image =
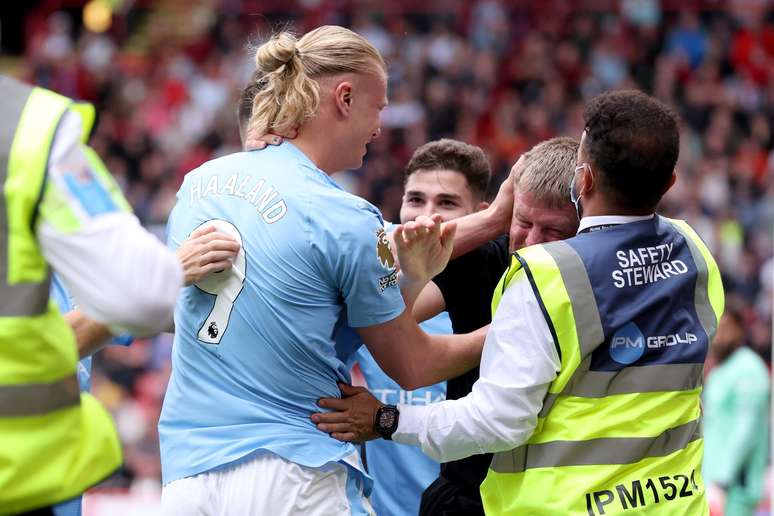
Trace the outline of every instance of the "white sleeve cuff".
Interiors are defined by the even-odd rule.
[[[417,446],[421,446],[420,434],[425,434],[427,425],[427,417],[431,406],[413,405],[400,404],[398,408],[400,414],[398,427],[392,437],[393,441],[408,445]]]

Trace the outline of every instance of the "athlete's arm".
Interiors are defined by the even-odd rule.
[[[401,290],[407,309],[398,317],[383,323],[356,329],[376,361],[385,372],[406,390],[411,390],[457,376],[478,365],[485,335],[485,330],[466,335],[430,336],[420,329],[410,312],[415,298],[423,286],[446,266],[452,247],[455,227],[454,223],[446,224],[442,229],[440,216],[420,217],[404,225],[399,225],[394,232],[396,249],[401,265]]]
[[[552,337],[527,278],[523,273],[518,273],[504,294],[487,336],[481,362],[480,377],[470,394],[458,400],[449,400],[424,406],[400,405],[399,427],[392,437],[397,442],[420,446],[425,454],[438,461],[445,462],[483,453],[510,450],[526,442],[534,431],[544,398],[561,365]],[[318,406],[335,411],[311,415],[318,428],[341,440],[356,441],[377,438],[373,426],[375,412],[382,404],[362,388],[345,388],[343,399],[327,398],[319,401]]]
[[[457,229],[452,258],[465,254],[493,239],[508,233],[512,217],[514,198],[514,172],[518,165],[518,161],[507,178],[503,181],[493,202],[486,209],[455,219]]]
[[[431,281],[423,288],[413,305],[412,310],[413,316],[418,323],[425,321],[434,317],[442,312],[446,309],[445,300],[441,291],[435,283]]]
[[[416,299],[431,279],[442,271],[448,263],[453,247],[456,227],[453,222],[441,225],[441,215],[435,214],[431,217],[421,216],[414,221],[409,222],[404,225],[398,225],[393,233],[396,252],[401,268],[399,275],[402,297],[410,314]]]
[[[408,311],[404,311],[400,316],[388,322],[368,327],[356,328],[356,330],[381,368],[405,390],[412,390],[458,376],[478,365],[486,333],[486,327],[470,334],[456,335],[429,335],[420,328]]]
[[[125,210],[128,206],[123,198],[107,186],[105,176],[95,169],[80,141],[80,120],[74,113],[66,113],[53,144],[44,192],[40,204],[36,231],[44,257],[58,273],[87,317],[109,327],[113,333],[129,333],[139,336],[157,333],[167,327],[182,280],[181,267],[173,254],[155,237],[142,228],[134,215]]]
[[[92,355],[109,343],[113,335],[108,327],[90,319],[79,310],[75,309],[64,314],[65,319],[72,329],[75,337],[79,355],[82,358]]]

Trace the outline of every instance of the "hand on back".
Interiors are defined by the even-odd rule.
[[[186,286],[196,283],[205,277],[209,273],[227,269],[231,267],[234,259],[239,251],[240,245],[232,236],[219,232],[212,226],[201,226],[192,232],[188,239],[183,242],[176,252],[177,257],[183,269]]]
[[[285,139],[292,140],[297,136],[298,131],[294,130],[290,133],[286,135],[276,135],[271,133],[259,136],[255,135],[253,131],[248,130],[244,145],[244,149],[249,151],[252,150],[259,150],[263,149],[268,145],[280,145]]]

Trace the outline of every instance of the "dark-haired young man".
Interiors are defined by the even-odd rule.
[[[493,299],[494,315],[481,360],[480,377],[469,396],[424,407],[385,407],[361,390],[344,400],[321,400],[319,405],[345,411],[312,416],[323,432],[333,425],[337,436],[363,440],[380,436],[419,446],[436,460],[451,460],[487,451],[496,453],[481,489],[485,512],[493,514],[567,514],[610,515],[634,509],[640,514],[708,514],[701,469],[703,448],[700,398],[705,356],[723,310],[723,290],[717,265],[702,241],[688,224],[654,214],[660,199],[673,183],[679,145],[677,122],[671,110],[652,97],[632,90],[601,94],[588,104],[571,196],[582,219],[577,237],[518,250]]]
[[[451,139],[443,139],[427,143],[416,150],[404,171],[404,193],[399,222],[405,223],[423,215],[440,214],[446,222],[487,208],[486,196],[491,174],[490,164],[481,148]],[[405,514],[417,514],[423,490],[439,475],[439,464],[416,448],[383,440],[366,443],[365,448],[369,473],[375,479],[370,501],[379,516],[401,516]],[[354,356],[367,386],[382,403],[391,404],[425,405],[444,400],[447,388],[445,382],[409,391],[403,389],[380,368],[366,347],[362,346]],[[428,334],[452,334],[452,324],[445,312],[440,309],[436,315],[421,325]]]

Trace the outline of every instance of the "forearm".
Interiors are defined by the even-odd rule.
[[[421,387],[427,386],[456,377],[470,370],[479,365],[484,341],[486,337],[488,326],[467,334],[451,335],[429,335],[422,333],[425,341],[422,345],[411,347],[412,353],[410,365],[414,365],[412,390]]]
[[[412,314],[415,320],[420,323],[432,318],[443,312],[446,309],[444,295],[434,281],[430,281],[422,290],[413,305],[412,310]]]
[[[112,335],[108,327],[90,319],[77,309],[64,314],[64,318],[71,327],[74,333],[79,354],[81,358],[89,356],[97,352],[108,343]]]
[[[398,271],[398,281],[407,312],[412,313],[414,305],[420,294],[429,281],[422,281],[408,278],[402,271]]]
[[[458,376],[476,366],[479,362],[486,333],[486,327],[470,334],[459,335],[429,336],[419,327],[406,309],[400,316],[384,324],[356,329],[376,361],[383,370],[404,389],[410,390]]]
[[[457,226],[452,254],[452,259],[465,254],[493,239],[507,232],[510,219],[510,213],[505,213],[494,205],[485,209],[454,220]]]
[[[547,383],[527,389],[510,388],[479,380],[474,387],[473,392],[463,398],[424,406],[400,405],[400,421],[398,429],[392,438],[397,442],[420,447],[425,454],[437,461],[444,462],[461,459],[473,455],[510,450],[524,444],[533,433],[537,422],[537,415],[542,405],[542,400],[548,387]]]

